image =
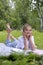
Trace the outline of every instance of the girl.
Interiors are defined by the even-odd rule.
[[[31,50],[35,50],[36,48],[34,41],[34,38],[32,34],[32,27],[30,25],[26,24],[23,26],[23,30],[22,34],[24,34],[17,39],[16,38],[12,36],[10,32],[11,32],[11,29],[8,23],[7,25],[7,38],[6,45],[9,46],[22,49],[26,50],[31,49]],[[9,40],[13,39],[15,41],[12,42]]]
[[[30,25],[26,24],[23,26],[22,36],[21,36],[17,39],[13,36],[12,35],[10,32],[11,32],[11,29],[9,24],[7,24],[7,36],[6,45],[12,47],[19,49],[26,50],[30,50],[34,53],[39,55],[43,55],[43,50],[41,50],[37,49],[34,41],[34,36],[32,34],[32,27]],[[15,41],[11,42],[11,40],[12,39]]]

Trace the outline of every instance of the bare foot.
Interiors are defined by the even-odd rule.
[[[13,30],[10,28],[10,24],[8,22],[6,25],[6,29],[7,33],[9,33]]]

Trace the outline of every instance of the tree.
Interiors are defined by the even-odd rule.
[[[16,11],[18,16],[20,17],[21,21],[22,24],[26,23],[28,19],[29,9],[29,0],[17,0],[16,3]]]
[[[26,23],[30,23],[28,24],[32,25],[33,28],[38,29],[39,29],[40,24],[38,18],[38,14],[36,9],[32,9],[32,0],[17,0],[15,1],[16,5],[16,12],[17,16],[15,17],[19,17],[22,25]],[[37,22],[38,20],[38,24]]]
[[[42,32],[43,28],[43,0],[33,0],[37,2],[33,4],[37,7],[36,8],[40,19],[41,26],[40,24],[41,28],[40,26]]]
[[[39,16],[38,16],[39,10],[38,9],[39,8],[38,6],[39,6],[39,4],[36,4],[40,2],[36,0],[36,3],[35,4],[34,3],[32,3],[33,0],[0,0],[0,22],[1,22],[1,25],[3,23],[4,19],[6,22],[10,22],[11,23],[12,28],[20,29],[22,25],[24,25],[25,23],[29,23],[30,25],[32,25],[33,28],[35,28],[35,29],[39,29],[40,23],[39,23]],[[33,4],[35,5],[33,6]],[[34,7],[35,6],[35,7]],[[37,8],[36,7],[37,7]],[[40,18],[41,18],[41,17]],[[2,21],[2,22],[1,21]],[[38,22],[37,22],[38,21]]]
[[[0,25],[2,24],[3,25],[4,20],[5,21],[7,22],[11,22],[11,23],[15,21],[14,14],[14,9],[11,9],[11,6],[9,6],[9,0],[5,0],[4,2],[4,0],[0,0]],[[1,29],[2,26],[1,25],[0,27],[1,28],[0,31],[2,28]],[[3,30],[5,28],[4,26]],[[1,23],[1,21],[2,21],[2,22]]]

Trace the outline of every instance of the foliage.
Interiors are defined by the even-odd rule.
[[[43,56],[36,55],[32,53],[29,53],[29,55],[26,55],[14,53],[9,56],[7,57],[0,57],[0,65],[41,65],[39,64],[43,65]]]
[[[0,0],[0,25],[2,24],[2,26],[0,26],[2,28],[2,30],[4,30],[4,28],[2,26],[3,26],[3,24],[5,24],[5,26],[4,27],[6,27],[6,24],[3,22],[6,21],[6,23],[8,22],[12,24],[14,22],[14,25],[16,25],[16,23],[15,23],[16,20],[14,16],[14,10],[11,9],[11,7],[9,6],[9,0],[6,0],[6,1]],[[1,21],[2,20],[2,22]],[[3,24],[2,23],[3,23]],[[12,25],[13,26],[13,25]],[[0,30],[1,30],[1,29]]]
[[[6,30],[6,26],[4,25],[6,25],[6,21],[4,20],[0,20],[0,31],[4,30],[5,28]]]
[[[11,24],[11,27],[12,29],[20,29],[25,23],[29,23],[30,25],[32,25],[33,28],[37,29],[37,30],[40,30],[40,20],[38,15],[38,12],[36,8],[32,9],[33,7],[32,7],[32,0],[11,0],[14,3],[15,1],[14,8],[11,7],[11,6],[9,6],[10,5],[10,1],[9,0],[6,0],[6,1],[0,0],[0,21],[1,23],[0,23],[0,25],[2,24],[2,26],[0,26],[0,28],[2,28],[2,29],[0,29],[0,30],[4,30],[6,26],[4,26],[4,28],[2,27],[4,23],[6,25],[5,22],[3,23],[3,21],[9,22]],[[1,22],[2,19],[2,22]],[[37,3],[36,3],[37,4]],[[2,23],[3,23],[3,24]]]
[[[43,0],[34,0],[37,2],[35,3],[34,4],[36,9],[38,13],[38,16],[40,20],[40,28],[42,32],[43,30],[43,3],[42,5],[43,1]]]

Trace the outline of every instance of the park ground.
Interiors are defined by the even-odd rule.
[[[0,65],[43,65],[43,56],[36,55],[31,53],[30,54],[26,56],[21,54],[20,55],[15,53],[13,54],[9,55],[11,56],[6,57],[0,56]],[[37,46],[37,48],[42,49],[43,49],[43,32],[40,32],[36,30],[33,30],[33,34],[35,39],[35,43]],[[6,31],[0,31],[0,43],[5,43],[6,37],[7,39],[7,35]],[[21,31],[19,30],[14,30],[10,33],[13,33],[11,34],[17,38],[22,35]]]

